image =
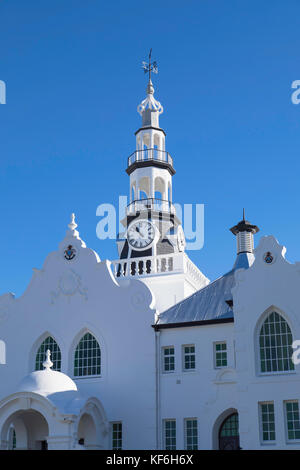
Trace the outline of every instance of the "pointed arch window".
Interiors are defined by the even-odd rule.
[[[260,367],[260,371],[263,373],[287,371],[294,371],[294,365],[292,361],[292,356],[293,352],[292,345],[293,339],[291,330],[288,324],[284,318],[276,312],[272,312],[267,317],[261,327],[259,337]]]
[[[75,351],[74,366],[74,376],[77,377],[90,376],[101,375],[101,352],[100,347],[97,341],[94,336],[90,333],[86,333],[80,340],[77,346]]]
[[[39,348],[37,352],[36,357],[35,370],[44,370],[43,363],[46,358],[46,351],[49,349],[51,353],[51,360],[53,364],[52,370],[61,371],[61,352],[59,347],[56,341],[49,335],[42,343]]]

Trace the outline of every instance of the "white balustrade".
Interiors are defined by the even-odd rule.
[[[130,259],[115,260],[111,262],[113,273],[116,279],[120,279],[131,278],[136,276],[140,277],[166,275],[172,273],[186,273],[194,281],[195,285],[203,286],[209,283],[207,279],[188,257],[185,253],[174,253],[176,254],[160,255],[153,257],[130,258]]]

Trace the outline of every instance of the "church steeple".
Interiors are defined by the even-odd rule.
[[[151,60],[151,50],[148,62],[143,62],[143,68],[149,76],[146,91],[146,98],[138,105],[137,110],[142,119],[141,126],[135,133],[136,139],[136,149],[129,157],[126,171],[130,178],[130,201],[127,207],[126,216],[123,224],[126,228],[126,240],[118,243],[120,258],[129,258],[162,255],[184,250],[185,245],[183,231],[179,229],[180,221],[176,216],[175,209],[172,203],[172,177],[175,173],[172,158],[166,150],[165,138],[167,133],[159,125],[159,117],[163,112],[163,106],[154,97],[154,89],[150,73],[157,73],[157,63]]]
[[[160,102],[154,98],[154,89],[151,77],[151,73],[158,73],[157,62],[151,62],[151,50],[149,56],[149,62],[143,62],[144,71],[149,74],[148,82],[146,91],[147,95],[145,99],[138,105],[137,110],[142,118],[141,127],[135,132],[136,140],[136,150],[128,159],[128,166],[126,170],[127,174],[130,175],[130,202],[145,200],[152,206],[155,200],[161,200],[161,206],[169,211],[171,207],[172,195],[172,177],[175,173],[173,166],[173,160],[165,148],[165,140],[166,134],[164,130],[159,127],[159,117],[163,112],[163,107]]]

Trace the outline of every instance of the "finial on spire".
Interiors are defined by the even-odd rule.
[[[154,88],[151,79],[151,72],[158,73],[158,67],[156,61],[151,62],[152,49],[150,49],[149,58],[149,63],[143,61],[142,65],[144,72],[149,74],[149,80],[147,86],[147,95],[146,99],[139,104],[137,109],[139,113],[142,117],[144,112],[148,109],[151,111],[157,111],[159,116],[163,112],[163,108],[160,102],[156,101],[153,96],[154,94]],[[159,127],[157,120],[156,127]],[[142,125],[145,125],[144,121]]]
[[[243,221],[245,221],[245,208],[243,208]]]
[[[77,227],[77,225],[75,221],[75,215],[73,212],[71,215],[70,224],[69,222],[68,226],[71,231],[75,231],[75,230]]]
[[[53,365],[53,364],[50,358],[51,356],[51,351],[48,349],[46,352],[46,359],[43,363],[43,368],[44,366],[45,370],[50,370]]]

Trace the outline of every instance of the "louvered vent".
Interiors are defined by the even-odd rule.
[[[243,232],[239,232],[237,235],[237,253],[247,252],[252,253],[253,251],[254,246],[253,241],[253,234],[250,232],[245,231]]]

